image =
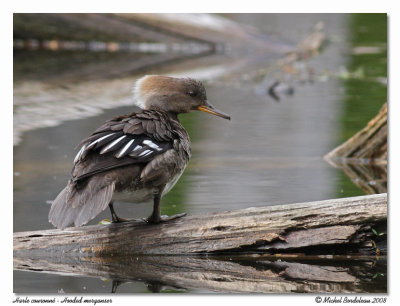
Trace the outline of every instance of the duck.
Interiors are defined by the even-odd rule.
[[[83,226],[108,207],[111,213],[112,223],[128,221],[117,216],[113,204],[115,200],[134,204],[153,201],[153,212],[145,221],[151,224],[169,221],[185,215],[184,213],[173,216],[160,216],[161,198],[172,189],[183,173],[189,161],[191,154],[189,135],[178,119],[178,115],[195,111],[201,111],[230,120],[230,116],[214,107],[208,100],[204,85],[200,81],[190,78],[180,78],[158,75],[146,75],[136,81],[133,88],[134,104],[139,107],[140,111],[115,117],[105,122],[76,147],[78,151],[74,159],[70,178],[66,186],[57,196],[51,206],[48,217],[50,223],[61,230],[71,226]]]

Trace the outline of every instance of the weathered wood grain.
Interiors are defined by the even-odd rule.
[[[235,211],[185,217],[165,224],[151,225],[138,222],[41,231],[14,233],[14,269],[74,276],[87,276],[113,280],[112,292],[118,291],[118,286],[125,282],[138,281],[146,282],[150,291],[160,291],[167,287],[188,289],[195,288],[219,292],[279,293],[300,292],[329,292],[334,293],[367,292],[386,292],[386,286],[370,286],[376,279],[376,275],[386,275],[386,256],[350,254],[367,243],[373,248],[378,236],[370,230],[372,225],[377,233],[384,232],[387,212],[387,194],[374,195],[322,201],[246,209]],[[385,234],[379,238],[386,240]],[[324,252],[329,255],[319,256]]]
[[[371,163],[380,164],[387,164],[387,102],[382,107],[379,112],[367,125],[367,126],[353,136],[344,143],[328,153],[325,157],[326,160],[334,165],[339,162],[356,163],[365,163],[366,160]]]
[[[131,222],[115,224],[90,226],[60,230],[55,229],[40,231],[14,233],[14,257],[45,256],[57,256],[100,257],[138,254],[169,255],[216,253],[237,251],[266,250],[270,251],[295,250],[300,248],[333,245],[346,245],[350,248],[359,245],[371,237],[370,225],[385,222],[387,214],[387,194],[374,195],[294,204],[242,209],[235,211],[183,217],[177,220],[157,225],[151,225],[140,222]]]

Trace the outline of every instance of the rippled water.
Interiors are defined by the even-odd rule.
[[[190,135],[192,144],[192,158],[184,174],[176,186],[162,201],[162,213],[171,214],[185,211],[190,214],[239,209],[254,206],[263,206],[361,195],[365,194],[339,169],[333,168],[323,160],[323,156],[364,126],[377,112],[386,99],[386,85],[382,81],[386,76],[386,39],[368,33],[387,30],[382,17],[370,16],[378,29],[370,26],[371,20],[364,16],[325,14],[272,15],[258,14],[226,15],[234,21],[251,24],[270,37],[278,37],[278,42],[285,46],[296,45],[300,37],[305,37],[316,22],[323,21],[328,39],[319,55],[311,58],[308,64],[313,70],[313,83],[289,79],[287,83],[293,86],[294,92],[290,95],[282,94],[279,101],[274,100],[252,76],[252,72],[271,66],[278,55],[260,54],[239,71],[224,77],[204,80],[209,100],[220,109],[230,114],[233,120],[227,121],[200,112],[179,116]],[[38,230],[52,228],[47,219],[49,203],[66,184],[75,152],[74,147],[104,121],[114,116],[136,110],[130,106],[113,108],[108,104],[104,112],[94,116],[54,123],[51,127],[29,130],[23,133],[19,144],[14,147],[14,231]],[[112,284],[96,278],[76,277],[31,273],[16,271],[14,275],[14,292],[42,292],[55,293],[62,288],[66,292],[109,292]],[[118,214],[124,217],[146,217],[151,213],[152,204],[130,205],[115,203]],[[148,288],[142,282],[134,282],[120,287],[119,292],[148,292]],[[353,48],[366,45],[379,47],[380,52],[369,54],[354,54]],[[118,78],[112,77],[90,87],[101,96],[103,82],[118,83]],[[129,104],[129,82],[124,78],[121,84],[126,84],[124,92],[120,93],[125,105]],[[169,74],[186,73],[178,70],[179,65],[161,69]],[[91,224],[110,217],[108,210],[98,216]],[[73,102],[76,93],[66,90],[65,95]],[[188,288],[189,292],[204,292],[202,288]],[[267,83],[274,80],[274,75],[265,79]],[[40,102],[41,92],[34,98]],[[185,67],[190,70],[190,60]],[[63,112],[61,106],[56,112]],[[196,75],[196,70],[189,73]]]

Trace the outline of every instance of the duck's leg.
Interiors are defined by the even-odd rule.
[[[118,217],[115,211],[113,206],[113,202],[112,201],[109,203],[110,213],[111,211],[112,221],[113,223],[117,223],[129,221],[130,220]]]
[[[154,194],[154,202],[153,211],[151,216],[147,218],[147,222],[150,223],[160,223],[161,221],[160,209],[161,193],[163,192],[159,192],[159,193]]]
[[[125,283],[124,281],[112,280],[112,288],[111,293],[116,293],[117,289],[120,285]]]
[[[186,213],[183,213],[170,216],[161,216],[160,211],[160,205],[163,188],[158,192],[159,193],[154,194],[154,206],[152,215],[148,218],[145,220],[149,223],[155,223],[155,224],[172,220],[182,217],[186,215]]]

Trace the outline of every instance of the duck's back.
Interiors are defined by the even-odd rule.
[[[91,135],[79,144],[80,149],[75,158],[70,181],[53,202],[49,215],[49,221],[59,228],[64,228],[73,223],[77,226],[85,224],[106,208],[113,198],[131,202],[141,202],[149,200],[155,192],[160,191],[163,195],[170,190],[184,170],[190,157],[189,136],[175,116],[159,111],[146,110],[139,113],[133,113],[114,118],[106,122]]]

